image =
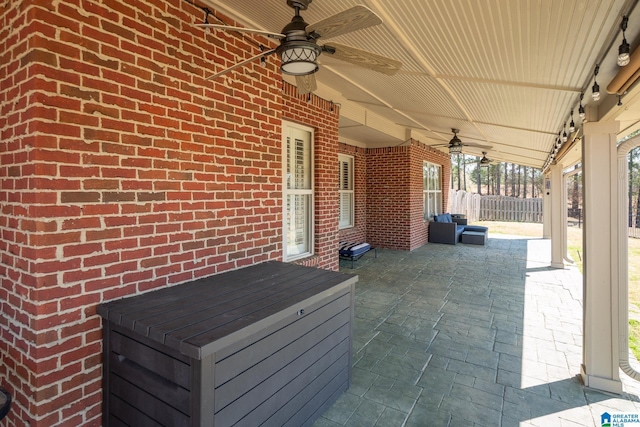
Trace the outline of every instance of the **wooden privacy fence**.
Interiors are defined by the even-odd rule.
[[[636,201],[634,200],[629,202],[631,205],[631,209],[628,216],[629,232],[629,237],[636,238],[640,238],[640,216],[638,213],[638,206]]]
[[[543,219],[543,200],[540,198],[532,198],[528,199],[500,196],[482,196],[480,203],[480,220],[495,221],[510,221],[519,222],[542,223]]]
[[[466,216],[469,222],[477,221],[480,217],[480,199],[483,197],[474,193],[470,193],[461,190],[457,191],[452,189],[450,191],[448,212],[467,215]]]
[[[477,221],[503,221],[524,222],[543,223],[543,198],[524,199],[504,196],[484,196],[463,191],[450,190],[448,206],[447,211],[456,214],[464,214],[470,222]],[[637,216],[635,210],[630,218],[629,237],[640,239],[640,221],[636,221]],[[581,211],[577,214],[570,209],[567,216],[579,219],[578,224],[579,228],[581,221]]]
[[[504,221],[523,222],[542,223],[543,219],[543,203],[542,198],[536,198],[526,199],[502,196],[482,196],[477,194],[461,191],[451,190],[449,201],[449,209],[451,213],[465,214],[470,221],[480,220],[493,221]]]

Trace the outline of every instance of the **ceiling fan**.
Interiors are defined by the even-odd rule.
[[[214,79],[226,73],[258,59],[277,53],[281,59],[281,69],[283,73],[295,76],[299,94],[311,93],[318,88],[314,74],[318,70],[317,59],[321,53],[326,53],[340,60],[389,75],[395,74],[402,66],[402,62],[367,51],[336,43],[318,45],[317,40],[321,38],[326,39],[383,23],[381,19],[372,11],[365,6],[359,5],[324,19],[312,25],[307,24],[300,15],[300,11],[307,9],[312,0],[287,0],[287,4],[295,10],[295,14],[290,23],[285,26],[280,33],[216,24],[195,24],[199,27],[260,34],[280,40],[280,46],[274,49],[264,51],[259,54],[238,63],[207,78]]]
[[[460,132],[459,129],[453,128],[452,127],[452,131],[454,135],[448,144],[444,144],[434,145],[434,147],[443,146],[447,146],[450,154],[458,154],[462,153],[463,147],[472,147],[479,148],[485,150],[489,150],[493,147],[474,143],[463,143],[457,135]],[[487,153],[483,151],[483,155]]]
[[[481,167],[487,167],[490,165],[497,164],[500,162],[499,161],[492,159],[491,159],[486,156],[487,152],[486,151],[482,151],[482,157],[476,156],[476,158],[471,160],[467,160],[464,164],[469,165],[473,164],[477,164]]]
[[[478,162],[481,167],[488,167],[489,165],[498,163],[498,162],[492,159],[487,158],[486,156],[487,152],[486,151],[482,151],[483,156],[482,157]]]

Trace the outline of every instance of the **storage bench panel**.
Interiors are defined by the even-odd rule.
[[[169,402],[159,399],[153,389],[146,388],[142,389],[113,373],[110,378],[110,385],[113,397],[121,399],[141,412],[161,424],[169,426],[190,426],[189,417],[184,413],[188,413],[188,397],[185,407],[184,396],[181,402]],[[173,406],[181,406],[183,412]]]
[[[189,363],[189,359],[174,352],[171,355],[159,350],[157,345],[150,347],[139,340],[135,336],[131,337],[124,333],[112,329],[110,338],[111,346],[111,351],[116,354],[125,357],[129,360],[141,366],[153,367],[153,372],[174,383],[186,389],[191,389],[190,378],[189,373],[191,368]]]
[[[349,386],[351,375],[354,291],[357,276],[291,264],[272,261],[101,305],[97,309],[104,320],[103,426],[198,426],[219,427],[227,425],[309,425]]]
[[[264,382],[216,414],[215,421],[215,426],[231,426],[236,424],[247,427],[260,425],[269,418],[281,411],[283,416],[292,416],[297,412],[296,408],[286,407],[287,403],[297,395],[303,392],[306,387],[312,387],[314,379],[321,385],[328,383],[332,377],[330,368],[334,365],[334,369],[346,367],[349,357],[349,340],[345,339],[336,346],[329,349],[325,354],[313,355],[314,363],[308,364],[309,360],[299,359],[290,365],[289,369],[296,374],[284,373],[275,377],[272,381]],[[326,376],[321,375],[329,370]]]
[[[267,424],[275,426],[287,426],[294,427],[311,425],[339,396],[343,392],[349,387],[349,370],[341,365],[342,360],[338,360],[309,386],[302,392],[286,404],[299,408],[295,414],[285,422],[284,417],[280,416],[289,412],[285,410],[281,411],[268,420]],[[333,374],[341,368],[337,375]],[[331,378],[328,382],[327,378]],[[306,402],[303,406],[302,402]]]
[[[309,366],[317,362],[319,356],[325,349],[333,347],[349,336],[349,330],[348,323],[343,323],[339,329],[330,331],[329,335],[315,340],[308,336],[304,337],[308,339],[295,341],[290,348],[285,347],[282,352],[275,353],[260,363],[255,365],[223,385],[215,389],[219,397],[216,401],[216,412],[244,394],[258,387],[274,388],[287,381]],[[345,320],[337,317],[338,321],[342,322]]]
[[[267,401],[259,408],[238,422],[235,426],[244,426],[248,427],[256,425],[279,427],[289,425],[297,427],[311,423],[323,412],[314,413],[315,408],[321,409],[327,403],[324,410],[336,399],[334,398],[329,402],[336,390],[342,393],[348,386],[348,369],[341,365],[346,359],[341,358],[311,381],[305,388],[288,400],[280,398],[279,400],[273,399]],[[275,412],[269,409],[271,404],[278,408]],[[262,423],[265,414],[273,413]],[[280,397],[287,395],[283,393]]]
[[[297,315],[280,329],[265,336],[252,336],[247,340],[244,348],[238,349],[229,357],[222,358],[220,354],[221,360],[216,361],[215,386],[217,387],[233,378],[247,369],[247,366],[254,366],[274,353],[281,352],[283,348],[295,344],[296,340],[308,334],[312,334],[303,345],[307,348],[328,335],[324,332],[328,327],[331,332],[350,320],[350,294],[346,294],[316,310],[309,313],[306,309],[304,314]],[[334,316],[344,312],[338,320],[334,320]],[[242,360],[243,364],[238,364],[236,360]],[[331,325],[324,325],[330,321]],[[282,356],[287,357],[287,353]]]
[[[171,382],[156,374],[152,371],[125,358],[112,353],[110,360],[111,371],[112,375],[108,378],[112,385],[121,379],[125,379],[128,384],[148,394],[150,399],[160,400],[166,404],[172,406],[185,413],[189,413],[190,397],[190,390],[181,387],[176,384]],[[111,387],[111,393],[117,395],[116,388]]]

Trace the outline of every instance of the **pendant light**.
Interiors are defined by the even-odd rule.
[[[592,99],[596,102],[600,100],[600,89],[598,84],[596,80],[597,75],[599,71],[599,64],[596,64],[594,72],[594,83],[592,87]]]
[[[628,20],[628,16],[623,16],[621,27],[623,38],[621,45],[619,47],[619,53],[617,61],[617,64],[622,67],[627,65],[630,61],[630,46],[625,37],[625,32],[627,28]]]
[[[571,117],[571,121],[569,125],[569,133],[572,134],[575,130],[575,123],[573,117],[573,108],[570,113]]]
[[[584,120],[586,117],[586,113],[583,105],[582,102],[584,96],[584,92],[581,92],[580,97],[580,101],[579,108],[578,110],[580,119],[584,121]]]

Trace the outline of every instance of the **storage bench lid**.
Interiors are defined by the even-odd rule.
[[[292,314],[307,305],[338,292],[343,292],[358,280],[357,276],[326,270],[275,261],[262,263],[174,286],[98,305],[98,313],[106,320],[163,344],[193,358],[201,359],[215,352],[223,344],[217,345],[222,339],[242,330],[244,334],[251,333],[252,328],[256,330]]]

